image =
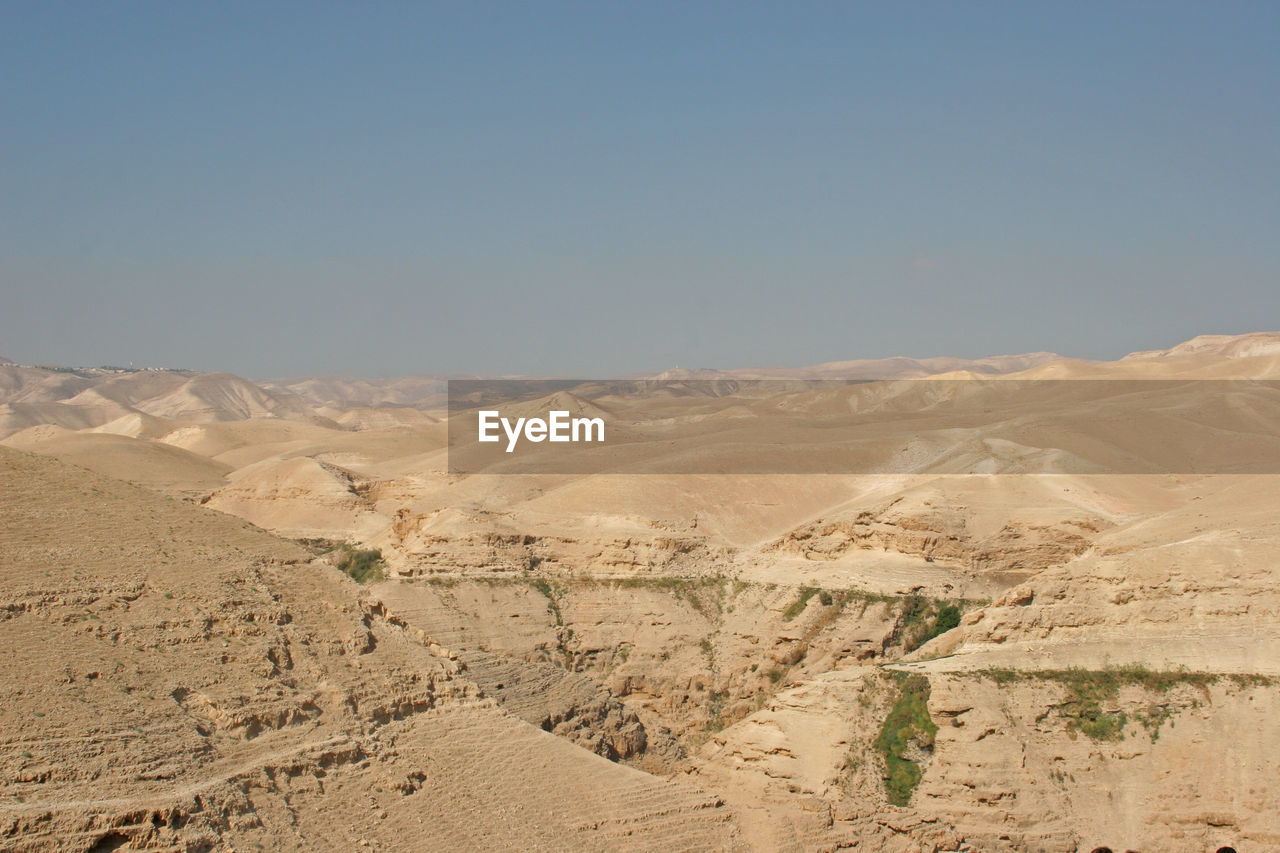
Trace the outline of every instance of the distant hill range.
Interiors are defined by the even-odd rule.
[[[634,374],[619,378],[671,380],[756,379],[912,379],[959,371],[982,375],[1007,374],[1062,359],[1052,352],[990,357],[972,360],[944,357],[919,359],[900,357],[833,362],[798,368],[687,369],[675,368],[654,373]],[[419,375],[379,379],[371,379],[346,376],[324,376],[265,380],[261,385],[272,390],[295,394],[319,409],[369,407],[408,407],[426,410],[443,409],[447,404],[447,382],[449,378],[486,378],[482,377],[448,377],[436,375]],[[584,376],[575,378],[592,379],[609,378]]]
[[[980,375],[997,375],[1017,372],[1063,358],[1047,351],[1027,354],[996,356],[972,360],[948,357],[936,357],[920,359],[901,357],[839,361],[797,368],[749,368],[724,370],[706,369],[691,370],[678,368],[661,372],[649,378],[668,379],[706,379],[727,378],[750,379],[905,379],[922,378],[950,372],[963,371]]]
[[[338,375],[265,380],[261,382],[262,386],[275,392],[297,396],[313,407],[338,409],[400,407],[424,409],[444,409],[447,403],[447,377],[435,375],[417,375],[375,379]]]
[[[118,431],[136,434],[143,417],[190,423],[272,419],[307,422],[338,428],[357,429],[400,422],[421,423],[422,417],[407,410],[439,413],[447,405],[447,375],[416,375],[387,378],[320,376],[253,381],[228,373],[202,373],[186,370],[107,367],[83,368],[20,365],[0,358],[0,438],[34,426],[51,424],[72,430],[99,429],[115,432],[110,425],[128,416],[128,428]],[[967,359],[946,357],[865,359],[833,362],[798,368],[676,369],[630,377],[668,380],[691,379],[859,379],[888,380],[933,377],[1108,378],[1275,378],[1280,377],[1280,333],[1261,332],[1243,335],[1204,335],[1165,350],[1136,352],[1114,362],[1073,359],[1046,352]]]
[[[63,368],[44,366],[21,366],[10,363],[0,365],[0,436],[33,426],[51,424],[74,430],[102,427],[124,417],[138,415],[175,421],[203,423],[268,418],[314,420],[322,417],[298,396],[268,389],[240,377],[224,373],[202,373],[174,370],[134,370],[115,368]]]

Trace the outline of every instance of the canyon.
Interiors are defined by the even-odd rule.
[[[1279,520],[1274,475],[1257,463],[1280,441],[1280,334],[1208,337],[1106,363],[1037,354],[970,361],[890,359],[785,370],[668,372],[654,379],[713,383],[717,392],[641,400],[580,390],[534,402],[542,410],[599,405],[693,428],[649,471],[451,474],[443,378],[246,380],[224,374],[0,366],[0,647],[10,661],[0,680],[0,847],[17,850],[336,849],[1073,851],[1266,849],[1280,846],[1280,729]],[[856,410],[884,425],[856,449],[875,471],[820,474],[833,449],[828,435],[791,441],[795,473],[683,473],[689,457],[735,452],[705,444],[705,424],[759,418],[770,406],[800,418]],[[1053,382],[1036,406],[979,428],[921,426],[919,379],[953,383],[956,403],[991,409],[995,382]],[[1072,380],[1169,382],[1128,405],[1062,394]],[[874,381],[746,399],[737,382],[811,378]],[[1050,446],[1028,438],[1046,399],[1071,416]]]

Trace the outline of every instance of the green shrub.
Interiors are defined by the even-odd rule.
[[[363,584],[384,579],[386,565],[380,549],[358,549],[348,545],[344,545],[337,548],[338,554],[335,566],[359,583]]]
[[[961,619],[961,612],[959,607],[954,604],[948,603],[942,605],[939,609],[932,633],[934,637],[938,636],[959,626]]]
[[[890,803],[900,806],[907,805],[922,776],[921,768],[905,755],[913,744],[921,749],[931,750],[937,730],[928,713],[927,701],[930,694],[928,679],[919,674],[907,675],[895,673],[901,692],[884,723],[875,745],[884,757],[886,768],[885,783]]]
[[[911,652],[940,635],[955,628],[960,624],[962,612],[959,604],[940,600],[934,600],[915,595],[903,598],[902,611],[895,638],[900,639],[905,652]]]
[[[532,580],[530,585],[548,600],[548,610],[554,619],[554,623],[557,627],[561,627],[565,624],[559,603],[564,594],[564,589],[557,584],[544,578],[539,577]]]
[[[802,613],[805,609],[810,598],[818,594],[822,590],[814,587],[806,587],[801,589],[799,598],[786,608],[782,615],[783,621],[790,621]]]
[[[1095,706],[1081,710],[1078,717],[1073,721],[1074,727],[1093,740],[1122,740],[1124,727],[1128,721],[1124,712],[1105,712]]]

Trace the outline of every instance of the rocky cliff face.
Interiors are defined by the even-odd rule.
[[[1208,849],[1274,845],[1278,837],[1269,768],[1276,697],[1272,628],[1264,615],[1277,610],[1270,561],[1279,540],[1264,478],[1191,478],[1184,481],[1130,481],[1105,501],[1091,494],[1077,500],[1092,509],[1056,524],[1043,522],[1063,507],[1023,509],[1040,536],[1017,536],[999,569],[972,560],[958,571],[1027,571],[1023,580],[989,602],[960,602],[960,625],[933,638],[913,626],[938,622],[941,605],[912,594],[874,594],[845,588],[778,585],[737,577],[595,577],[536,571],[436,576],[378,587],[377,595],[411,624],[421,610],[453,613],[454,642],[473,644],[513,665],[556,666],[586,679],[637,719],[662,752],[629,756],[638,766],[681,771],[725,799],[755,849],[826,849],[860,842],[888,850]],[[864,528],[893,548],[919,549],[949,524],[952,554],[979,554],[1011,529],[974,541],[991,523],[963,507],[941,506],[925,514],[897,499],[870,518],[860,510],[847,521],[819,521],[769,545],[753,561],[774,553],[817,563],[840,563]],[[884,735],[901,711],[904,678],[915,675],[927,684],[923,726],[906,737],[894,760],[914,766],[918,780],[895,795]],[[790,550],[821,539],[838,540],[834,561]]]
[[[648,776],[591,755],[502,711],[466,673],[462,662],[361,594],[355,583],[291,545],[233,519],[50,460],[0,449],[0,649],[8,662],[0,677],[0,847],[24,851],[138,849],[397,849],[406,837],[429,838],[446,849],[487,848],[548,850],[665,847],[672,831],[707,849],[735,849],[737,836],[727,809],[689,786]],[[557,768],[557,784],[547,785],[548,767]]]
[[[949,563],[972,573],[996,572],[1008,577],[1027,576],[1047,568],[1062,564],[1087,550],[1102,524],[1093,518],[1071,518],[1051,524],[1021,524],[1011,521],[994,533],[983,535],[971,531],[964,515],[949,508],[916,513],[895,512],[891,505],[880,510],[862,510],[851,518],[813,523],[790,532],[771,547],[779,552],[799,555],[808,560],[836,560],[854,551],[890,551]]]
[[[1276,761],[1277,691],[1272,682],[1246,678],[1185,679],[1121,676],[1114,691],[1093,688],[1091,678],[1070,674],[1048,677],[1013,672],[1001,678],[951,675],[931,677],[930,709],[939,726],[932,760],[911,805],[918,815],[948,826],[979,850],[1167,850],[1268,849],[1280,843],[1276,790],[1271,780]]]
[[[1267,476],[1198,478],[1177,487],[1178,501],[1171,509],[1148,515],[1099,536],[1087,554],[1036,575],[1003,594],[959,630],[921,653],[946,656],[945,661],[928,664],[934,669],[1101,667],[1135,662],[1158,670],[1183,668],[1204,672],[1280,675],[1280,636],[1270,615],[1280,608],[1274,566],[1280,543],[1276,501]]]

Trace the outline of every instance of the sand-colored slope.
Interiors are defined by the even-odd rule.
[[[193,374],[162,371],[142,371],[106,378],[65,401],[68,406],[88,407],[106,401],[154,416],[174,420],[207,421],[239,420],[254,417],[274,417],[305,419],[313,414],[299,398],[267,391],[242,378],[226,373]]]
[[[179,425],[158,439],[164,443],[219,460],[238,468],[269,458],[315,450],[324,445],[320,444],[335,431],[313,423],[273,419],[254,419],[245,421]]]
[[[129,414],[129,409],[110,402],[104,402],[94,406],[72,406],[59,402],[2,402],[0,406],[0,436],[6,436],[33,426],[55,425],[71,430],[88,429],[99,426]]]
[[[280,462],[272,460],[251,465],[234,473],[231,483],[219,489],[206,502],[209,507],[248,519],[258,525],[291,537],[368,539],[386,527],[390,520],[378,514],[361,492],[368,484],[347,470],[306,457],[294,457]]]
[[[51,456],[114,477],[149,486],[171,494],[202,498],[226,484],[226,475],[233,469],[229,465],[165,444],[108,432],[75,432],[51,425],[28,428],[2,440],[7,446]]]
[[[125,436],[133,438],[156,439],[161,438],[173,429],[173,423],[169,421],[139,412],[132,412],[128,414],[87,431],[90,432]]]
[[[33,425],[56,424],[73,430],[100,427],[133,413],[176,421],[212,422],[261,418],[278,418],[302,421],[325,421],[299,398],[286,392],[270,391],[232,374],[165,370],[53,369],[0,365],[0,437]]]
[[[416,427],[439,422],[439,418],[419,410],[405,407],[355,408],[342,410],[334,416],[334,420],[344,428],[356,431],[378,430],[396,427]]]
[[[359,599],[354,584],[293,546],[236,520],[53,460],[0,447],[0,652],[9,664],[0,671],[0,846],[16,850],[264,848],[275,849],[423,849],[462,850],[733,849],[733,828],[713,798],[606,761],[506,716],[456,673],[456,666]]]
[[[1136,519],[1098,536],[1089,551],[1069,562],[1043,571],[1003,595],[964,626],[921,650],[921,657],[946,655],[918,665],[933,672],[1001,667],[1044,669],[1136,663],[1152,668],[1280,675],[1280,626],[1269,616],[1280,610],[1277,559],[1280,555],[1280,511],[1273,476],[1202,478],[1180,485],[1177,506]]]
[[[1164,361],[1183,358],[1199,358],[1212,361],[1245,359],[1263,357],[1280,357],[1280,332],[1257,332],[1239,335],[1211,334],[1201,335],[1167,349],[1134,352],[1125,357],[1122,361]]]
[[[93,385],[100,378],[92,373],[25,367],[10,363],[0,364],[0,395],[6,403],[24,403],[49,402],[66,399]]]
[[[1241,335],[1202,335],[1168,349],[1135,352],[1115,362],[1091,362],[1073,359],[1063,359],[1035,366],[1008,376],[1016,379],[1035,378],[1078,379],[1082,378],[1191,379],[1280,379],[1280,332],[1258,332]]]
[[[381,407],[412,407],[424,409],[441,409],[447,404],[447,379],[436,376],[406,376],[382,379],[345,376],[319,376],[288,379],[265,380],[259,384],[267,388],[295,394],[314,406],[347,409]]]
[[[995,375],[1025,370],[1037,365],[1062,358],[1054,353],[1038,352],[1014,355],[993,356],[979,359],[967,359],[943,356],[923,358],[898,357],[836,361],[795,368],[760,367],[719,370],[709,369],[672,369],[656,374],[653,378],[669,380],[684,379],[710,380],[715,379],[916,379],[954,371],[967,371],[979,375]]]

